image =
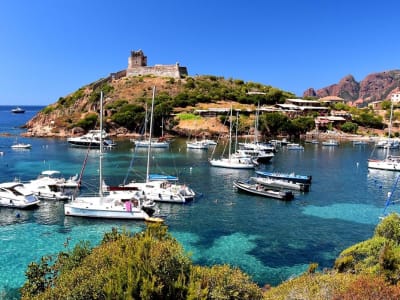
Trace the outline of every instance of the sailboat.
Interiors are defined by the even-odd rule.
[[[125,185],[116,188],[112,187],[109,189],[113,190],[115,189],[120,191],[129,190],[139,190],[146,198],[146,199],[158,202],[181,203],[185,203],[195,198],[195,192],[187,186],[183,184],[176,183],[177,179],[176,177],[162,176],[158,174],[150,174],[150,156],[153,145],[152,136],[154,103],[155,91],[155,87],[153,87],[153,92],[151,110],[150,127],[149,134],[147,159],[146,178],[146,182],[137,182],[133,181]]]
[[[251,169],[255,167],[255,164],[250,156],[234,153],[235,154],[230,153],[232,152],[231,147],[232,149],[232,126],[233,122],[232,115],[232,108],[231,106],[230,115],[230,124],[229,137],[228,154],[228,158],[212,159],[210,161],[211,166],[218,167],[237,169]],[[237,139],[237,133],[236,135],[236,141]],[[238,115],[237,117],[237,122],[238,120]]]
[[[150,140],[146,139],[147,131],[147,126],[148,120],[147,115],[148,117],[147,110],[147,103],[146,105],[145,119],[144,138],[142,139],[132,139],[130,140],[134,143],[135,147],[142,148],[148,148],[149,146]],[[160,138],[158,139],[153,139],[151,140],[152,148],[169,148],[170,144],[170,141],[166,140],[164,136],[164,121],[162,118],[162,124],[161,128],[162,130],[162,134]]]
[[[143,203],[144,200],[139,191],[113,194],[104,192],[104,187],[102,166],[103,152],[103,144],[100,140],[99,163],[99,195],[85,195],[72,198],[72,201],[64,205],[64,212],[66,216],[73,216],[97,218],[124,219],[145,220],[152,220],[149,214],[155,211],[148,209],[146,213]],[[101,91],[100,108],[100,132],[102,131],[103,101],[103,94]],[[102,139],[102,135],[100,135],[100,139]]]
[[[258,104],[258,108],[256,110],[254,129],[254,135],[253,142],[249,142],[239,143],[240,148],[239,151],[248,155],[251,155],[253,159],[258,163],[267,163],[274,157],[274,153],[276,150],[274,146],[270,144],[260,143],[258,140],[259,131],[258,133],[259,113],[260,109]]]
[[[388,147],[385,147],[386,151],[386,157],[383,159],[368,159],[368,168],[375,169],[385,170],[396,171],[400,171],[400,156],[396,156],[390,155],[390,151],[392,147],[390,145],[392,144],[391,135],[392,118],[393,112],[393,101],[391,104],[390,118],[389,125],[389,130],[388,134],[389,138],[387,142]]]

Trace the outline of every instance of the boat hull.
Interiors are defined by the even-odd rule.
[[[64,212],[66,216],[71,216],[93,218],[121,219],[144,220],[150,217],[147,213],[141,210],[136,210],[128,211],[121,209],[115,209],[109,208],[109,209],[92,206],[86,205],[64,204]]]
[[[273,178],[287,180],[293,182],[303,183],[307,184],[311,184],[312,178],[312,176],[310,175],[300,175],[288,173],[278,173],[261,171],[257,171],[255,172],[259,175],[268,177]]]
[[[211,166],[216,167],[226,168],[237,169],[254,169],[254,167],[255,167],[253,163],[243,163],[232,161],[229,162],[229,159],[225,160],[210,160],[210,162]]]
[[[296,183],[283,180],[266,178],[267,177],[251,177],[251,179],[255,182],[271,188],[280,189],[284,188],[285,189],[295,190],[305,192],[309,192],[310,186],[310,184],[302,183]]]
[[[370,159],[372,160],[368,160],[368,168],[375,169],[383,170],[396,171],[400,171],[400,161],[394,160],[384,159],[386,160],[374,160]]]
[[[283,191],[269,190],[262,186],[258,184],[249,184],[242,181],[234,181],[233,183],[236,188],[240,191],[243,191],[247,193],[265,197],[270,198],[272,198],[285,201],[289,201],[293,199],[294,197],[293,193],[290,191]]]

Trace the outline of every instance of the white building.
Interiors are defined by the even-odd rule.
[[[396,103],[400,102],[400,92],[394,92],[391,96],[391,101],[395,103]]]

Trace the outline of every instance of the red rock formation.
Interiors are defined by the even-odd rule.
[[[392,91],[400,86],[400,70],[395,70],[391,71],[387,71],[378,73],[373,73],[367,76],[359,84],[352,75],[347,75],[336,84],[316,90],[316,92],[312,87],[306,90],[303,95],[304,97],[311,96],[315,96],[320,98],[328,96],[337,96],[342,98],[349,102],[353,102],[357,100],[362,103],[368,103],[374,101],[383,100],[387,99]]]

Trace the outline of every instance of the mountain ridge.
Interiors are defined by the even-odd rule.
[[[400,90],[400,70],[391,70],[387,71],[379,72],[368,74],[364,79],[359,82],[356,81],[353,75],[346,75],[337,83],[316,90],[312,87],[303,92],[303,97],[315,97],[322,98],[328,96],[337,96],[343,98],[346,102],[360,106],[365,106],[374,101],[381,101],[387,99],[389,99],[391,94]]]

